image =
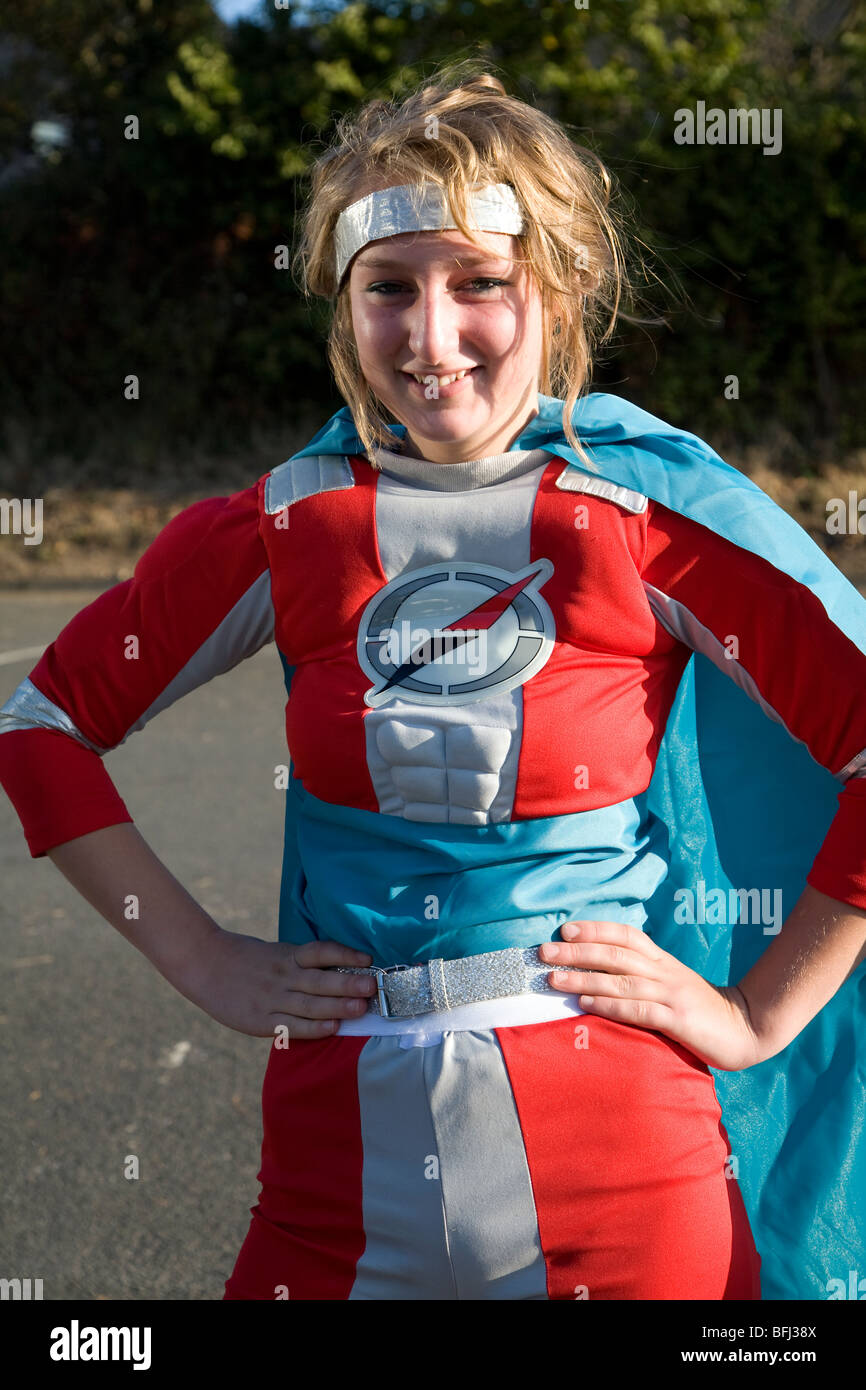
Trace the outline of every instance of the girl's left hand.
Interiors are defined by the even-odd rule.
[[[539,947],[540,959],[567,973],[549,977],[549,983],[562,991],[579,994],[578,1005],[588,1013],[657,1031],[688,1047],[706,1065],[722,1070],[740,1070],[765,1060],[759,1037],[752,1026],[746,1001],[737,986],[715,986],[657,945],[643,932],[623,923],[582,921],[561,926],[562,942],[547,942]]]

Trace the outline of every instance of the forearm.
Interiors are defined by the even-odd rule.
[[[764,1055],[769,1058],[784,1049],[819,1012],[866,956],[866,912],[829,897],[807,885],[781,930],[737,986],[746,1001],[752,1026],[760,1039]]]
[[[133,824],[126,823],[109,826],[58,845],[46,854],[83,897],[181,991],[203,943],[220,927],[161,862]]]

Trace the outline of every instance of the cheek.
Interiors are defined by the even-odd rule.
[[[368,318],[361,311],[356,318],[353,312],[353,330],[358,351],[362,364],[368,367],[371,372],[382,371],[386,368],[388,360],[396,345],[392,340],[395,336],[381,320],[377,320],[372,316]]]
[[[521,371],[525,362],[538,355],[540,340],[533,324],[509,312],[490,318],[478,340],[486,351],[485,355],[504,372]]]
[[[538,347],[526,341],[516,342],[513,339],[494,348],[489,359],[492,370],[496,378],[509,384],[509,390],[513,382],[522,380],[538,356]]]
[[[354,336],[359,348],[364,348],[370,340],[372,324],[363,300],[353,295],[350,299],[349,327]]]

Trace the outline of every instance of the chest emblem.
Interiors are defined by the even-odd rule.
[[[359,663],[374,684],[364,695],[366,705],[375,708],[397,698],[414,703],[460,705],[510,690],[534,676],[547,662],[555,640],[554,615],[539,590],[553,573],[553,563],[545,557],[516,572],[473,562],[445,562],[406,572],[380,589],[367,605],[360,620],[357,648]]]

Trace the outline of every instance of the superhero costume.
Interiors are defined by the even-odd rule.
[[[682,921],[681,891],[765,888],[782,895],[784,921],[806,881],[833,897],[866,908],[863,819],[866,719],[853,697],[866,666],[866,605],[805,532],[703,443],[612,396],[594,395],[579,403],[574,422],[599,471],[589,474],[563,439],[560,402],[541,395],[538,414],[494,466],[393,464],[377,471],[363,456],[349,410],[340,411],[294,459],[231,498],[195,503],[164,529],[127,580],[74,618],[0,714],[0,776],[20,814],[32,854],[129,816],[98,758],[172,702],[275,638],[285,670],[291,771],[279,937],[298,942],[321,934],[371,952],[377,965],[459,956],[553,939],[562,923],[582,916],[643,926],[662,946],[715,982],[740,979],[768,943],[763,922]],[[783,1054],[747,1071],[715,1076],[762,1260],[763,1297],[819,1297],[862,1256],[862,1230],[851,1230],[865,1165],[854,1135],[863,1095],[853,1062],[859,971]],[[495,1000],[501,1024],[420,1036],[411,1061],[439,1094],[457,1072],[488,1077],[492,1104],[511,1117],[511,1191],[523,1177],[524,1264],[507,1251],[508,1286],[494,1257],[475,1258],[479,1228],[463,1227],[465,1263],[432,1247],[417,1259],[463,1296],[566,1297],[581,1268],[573,1247],[606,1209],[636,1219],[610,1192],[599,1209],[580,1209],[580,1185],[562,1202],[547,1201],[562,1174],[546,1168],[559,1141],[532,1100],[544,1080],[531,1069],[566,1057],[547,1041],[575,1028],[573,997],[539,997],[546,1049],[528,1049],[534,1030]],[[354,1279],[347,1243],[319,1251],[318,1291],[299,1296],[388,1297],[389,1279],[421,1281],[380,1249],[374,1266],[368,1173],[375,1136],[416,1090],[395,1073],[397,1039],[346,1037],[295,1046],[291,1077],[270,1064],[265,1093],[314,1114],[323,1083],[331,1098],[347,1087],[339,1146],[354,1165],[342,1180],[364,1217],[344,1217],[358,1244]],[[665,1088],[665,1066],[687,1066],[689,1082],[701,1082],[692,1053],[654,1035],[587,1017],[595,1073],[579,1072],[589,1097],[611,1094],[602,1055],[653,1058],[641,1082]],[[462,1145],[462,1182],[443,1177],[441,1204],[464,1213],[481,1199],[470,1179],[485,1163]],[[691,1296],[639,1287],[597,1257],[589,1297]],[[574,1116],[568,1141],[600,1164],[616,1165],[615,1141]],[[432,658],[416,635],[424,617],[463,652],[463,662]],[[322,1190],[304,1195],[312,1226],[333,1208],[339,1175],[327,1170]],[[448,1105],[416,1121],[416,1147],[441,1145]],[[736,1286],[703,1297],[749,1297],[749,1256],[741,1239]],[[122,634],[141,633],[141,663],[125,661]],[[366,1017],[340,1034],[395,1033]],[[304,1270],[284,1244],[273,1255],[302,1282]],[[705,1090],[694,1097],[711,1145],[712,1116]],[[355,1049],[353,1084],[335,1050]],[[694,1221],[708,1203],[696,1192]]]

